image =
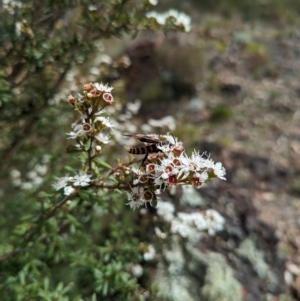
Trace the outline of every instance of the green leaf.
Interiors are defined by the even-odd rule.
[[[23,271],[22,270],[19,274],[20,281],[21,285],[23,285],[24,287],[25,283],[25,272]]]
[[[64,287],[61,292],[63,294],[65,294],[71,290],[73,286],[73,283],[70,283]]]
[[[103,275],[103,272],[98,269],[94,269],[94,275],[96,279],[102,279]]]
[[[113,168],[107,163],[99,158],[97,158],[96,157],[95,162],[109,169]]]
[[[85,151],[89,151],[90,148],[92,143],[92,138],[89,138],[85,144]]]
[[[57,286],[56,290],[61,292],[63,288],[63,284],[61,281]]]
[[[154,199],[153,199],[151,203],[152,205],[152,207],[156,208],[158,203],[158,199],[156,198]]]
[[[67,148],[67,153],[74,153],[83,152],[84,150],[74,146],[71,146]]]
[[[44,280],[44,290],[47,291],[49,290],[49,279],[47,276]]]
[[[76,218],[77,217],[72,216],[74,215],[69,214],[68,213],[66,217],[68,221],[72,224],[79,226],[80,224]]]
[[[109,284],[106,280],[106,282],[104,282],[102,290],[103,296],[107,296],[109,288]]]

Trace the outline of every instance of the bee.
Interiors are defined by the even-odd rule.
[[[123,136],[126,136],[135,138],[139,140],[140,142],[149,143],[149,145],[141,146],[142,147],[127,148],[128,152],[132,154],[137,155],[145,154],[145,157],[143,158],[141,166],[142,166],[147,159],[148,155],[151,153],[155,153],[162,152],[158,147],[158,145],[171,144],[171,143],[167,141],[163,141],[154,137],[158,136],[159,135],[154,135],[134,134],[123,134]]]

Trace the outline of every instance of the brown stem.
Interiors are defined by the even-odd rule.
[[[26,252],[30,249],[18,249],[16,250],[15,250],[11,252],[4,254],[1,256],[0,257],[0,262],[4,261],[21,253]]]
[[[128,185],[121,185],[120,183],[112,184],[107,184],[103,183],[99,182],[101,183],[94,183],[93,186],[99,188],[105,188],[113,190],[114,189],[127,190],[129,188]]]
[[[79,190],[80,189],[78,189],[74,191],[71,195],[67,196],[61,201],[55,205],[55,207],[46,214],[45,217],[46,220],[50,218],[55,215],[55,214],[57,210],[58,209],[64,205],[72,196],[76,195]]]
[[[62,207],[70,198],[76,195],[79,191],[79,189],[76,189],[71,195],[67,196],[53,207],[46,215],[43,215],[43,219],[47,220],[48,219],[54,216],[58,209]],[[120,183],[112,184],[98,183],[96,183],[92,186],[99,188],[114,189],[127,190],[129,186],[125,185],[121,185]],[[18,249],[0,256],[0,262],[4,261],[21,253],[29,251],[31,249],[25,248],[21,249]],[[33,229],[26,238],[26,241],[30,240],[33,236],[35,233],[35,227],[34,231]],[[37,241],[41,241],[44,237],[42,236],[37,239]]]

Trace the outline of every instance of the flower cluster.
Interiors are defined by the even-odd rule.
[[[160,13],[153,11],[148,12],[146,15],[147,18],[153,18],[158,24],[163,25],[173,24],[177,26],[182,27],[184,31],[189,32],[191,28],[191,18],[186,14],[178,11],[174,9],[171,9],[165,13]]]
[[[53,187],[57,190],[63,189],[65,195],[70,195],[84,187],[91,186],[100,188],[117,189],[124,190],[127,196],[129,206],[134,209],[146,204],[155,205],[161,192],[167,188],[174,188],[179,185],[191,186],[198,189],[209,180],[216,177],[225,180],[225,170],[221,163],[216,163],[205,153],[194,151],[190,156],[185,152],[182,142],[171,134],[161,135],[145,135],[141,134],[131,135],[126,134],[122,136],[137,138],[142,142],[150,144],[141,148],[139,151],[129,147],[128,151],[133,154],[144,153],[145,157],[140,168],[131,167],[131,163],[127,164],[119,163],[114,169],[99,159],[103,147],[112,140],[106,131],[114,126],[107,115],[108,107],[115,103],[111,92],[113,88],[101,83],[90,83],[85,85],[83,93],[77,97],[69,96],[68,101],[81,115],[80,119],[72,125],[72,131],[67,134],[69,139],[76,139],[76,144],[67,150],[85,153],[86,163],[86,172],[78,174],[72,177],[66,176],[57,180]],[[98,162],[111,170],[108,175],[100,175]],[[141,103],[137,102],[134,106],[128,107],[129,111],[135,112]],[[116,128],[115,135],[118,140],[121,135]],[[164,17],[174,16],[175,12],[171,12]],[[115,183],[107,183],[113,179]],[[95,176],[94,180],[91,179],[93,174]],[[152,126],[157,126],[156,121]]]
[[[48,155],[44,155],[40,162],[30,162],[29,165],[31,165],[31,169],[27,174],[22,176],[20,171],[16,169],[12,169],[10,173],[11,180],[13,185],[23,190],[30,190],[37,189],[43,184],[45,175],[48,171],[49,156]]]
[[[75,149],[85,151],[87,142],[90,141],[90,148],[92,156],[98,155],[102,149],[102,145],[110,142],[110,138],[108,134],[104,134],[103,131],[108,128],[112,128],[113,126],[108,117],[105,108],[113,104],[114,99],[111,93],[113,88],[101,83],[90,83],[85,85],[83,95],[79,95],[77,98],[73,96],[68,96],[68,102],[75,107],[76,110],[82,115],[79,120],[71,125],[72,131],[67,134],[69,139],[73,139],[77,141],[77,144],[68,149],[73,150]]]
[[[115,177],[117,178],[118,182],[123,182],[125,183],[128,179],[129,181],[130,173],[130,169],[129,167],[124,165],[120,163],[116,166],[118,167],[113,168],[112,171]]]
[[[154,245],[149,245],[146,253],[144,253],[143,257],[145,261],[148,261],[153,260],[156,254],[156,251],[154,247],[152,246]]]
[[[52,185],[56,191],[57,190],[64,189],[64,195],[71,195],[76,189],[76,188],[89,186],[90,185],[92,181],[91,179],[92,175],[88,174],[80,173],[73,177],[69,176],[62,177],[57,179],[55,183]]]
[[[225,170],[221,163],[215,163],[205,153],[201,154],[195,150],[190,157],[185,152],[181,142],[176,138],[171,135],[158,135],[154,138],[163,142],[156,144],[157,152],[148,154],[146,164],[139,169],[132,168],[132,172],[133,178],[131,191],[127,192],[130,207],[137,208],[144,204],[150,203],[157,199],[156,195],[169,186],[186,185],[190,185],[195,188],[199,188],[210,179],[217,177],[221,179],[225,180]]]

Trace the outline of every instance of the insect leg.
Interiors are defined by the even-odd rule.
[[[146,152],[146,154],[142,161],[141,165],[139,166],[142,167],[143,166],[148,157],[149,153],[150,152]]]

